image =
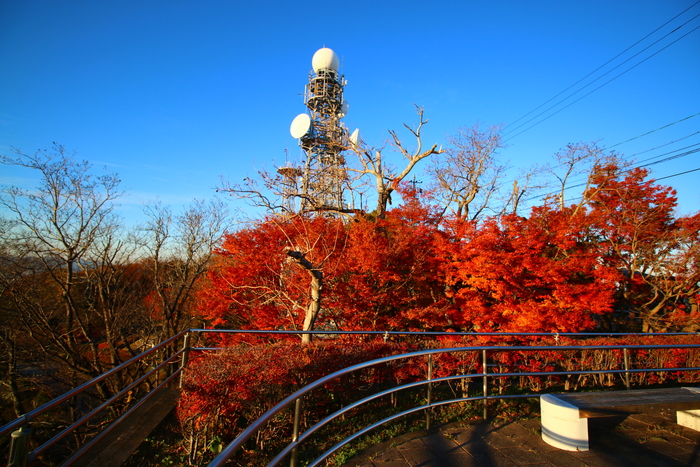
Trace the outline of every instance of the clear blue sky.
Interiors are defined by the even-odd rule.
[[[305,110],[302,97],[314,52],[325,45],[336,51],[348,84],[344,93],[351,107],[345,121],[350,130],[359,127],[367,144],[381,147],[389,130],[415,123],[414,103],[423,107],[430,122],[425,128],[425,144],[441,143],[460,126],[510,124],[505,131],[509,146],[501,155],[517,168],[548,162],[555,152],[570,142],[595,141],[609,147],[676,122],[680,122],[613,148],[623,154],[656,161],[700,148],[700,115],[682,120],[700,112],[700,29],[700,4],[694,0],[462,1],[259,2],[158,0],[120,2],[5,0],[0,2],[0,153],[9,155],[11,146],[30,153],[58,142],[99,167],[106,165],[120,174],[129,196],[122,200],[122,212],[132,221],[140,203],[158,199],[177,208],[193,199],[211,197],[221,177],[236,182],[260,169],[285,164],[285,149],[293,162],[302,155],[288,128],[292,119]],[[700,167],[698,152],[651,166],[654,175],[678,190],[682,215],[700,209],[700,171],[676,175]],[[1,167],[0,182],[31,187],[26,173]],[[641,40],[641,42],[568,91],[522,120],[517,120]],[[586,84],[584,89],[540,117],[517,127]]]

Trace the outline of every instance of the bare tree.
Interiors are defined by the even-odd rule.
[[[187,319],[196,282],[206,273],[211,258],[224,233],[229,227],[229,213],[224,203],[219,200],[212,200],[208,202],[197,200],[181,215],[174,215],[169,207],[158,204],[146,207],[145,212],[150,219],[142,229],[142,247],[148,257],[146,261],[153,287],[155,298],[151,312],[162,326],[161,337],[166,338],[186,328],[189,323]]]
[[[7,392],[7,396],[2,395],[11,400],[13,409],[16,417],[21,416],[25,411],[23,406],[20,385],[20,375],[17,368],[18,360],[18,353],[22,350],[17,341],[19,336],[18,331],[19,323],[8,294],[11,290],[11,268],[13,249],[8,240],[12,225],[6,218],[0,216],[0,361],[3,365],[0,369],[0,383]]]
[[[501,187],[500,182],[508,167],[497,162],[498,150],[504,147],[499,126],[492,126],[482,130],[478,123],[473,126],[459,129],[456,135],[448,139],[452,146],[442,155],[434,160],[428,169],[434,180],[434,195],[446,209],[451,208],[457,218],[475,219],[489,206]]]
[[[359,188],[359,176],[353,178],[349,176],[355,172],[344,169],[336,169],[343,172],[343,178],[347,191],[353,200],[347,207],[342,207],[325,203],[325,194],[317,194],[309,190],[300,184],[298,179],[302,177],[302,169],[287,167],[278,169],[276,175],[264,170],[257,170],[257,178],[245,177],[241,183],[232,183],[222,178],[220,187],[216,191],[227,193],[234,197],[244,200],[254,207],[263,208],[266,212],[275,214],[285,217],[308,213],[326,213],[331,212],[344,215],[354,215],[362,210],[354,206],[354,194]],[[295,175],[289,174],[296,171]]]
[[[87,162],[74,160],[74,154],[68,154],[62,145],[54,145],[52,152],[40,151],[31,156],[15,149],[15,157],[0,156],[0,163],[32,170],[40,175],[37,189],[28,190],[12,186],[3,188],[0,194],[0,203],[11,216],[13,224],[5,236],[14,249],[4,258],[12,266],[5,269],[1,279],[18,321],[43,353],[67,365],[78,374],[93,376],[104,371],[97,343],[94,339],[94,319],[85,303],[85,292],[88,281],[86,271],[94,267],[89,258],[99,246],[98,239],[114,234],[119,227],[118,219],[113,215],[114,202],[121,194],[118,177],[114,174],[93,175]]]
[[[287,217],[311,212],[334,213],[348,215],[364,213],[364,203],[366,188],[370,182],[366,181],[367,176],[373,181],[377,198],[376,214],[378,218],[384,217],[388,205],[391,201],[391,196],[398,186],[411,172],[418,162],[433,154],[440,154],[443,150],[435,144],[427,150],[423,150],[422,135],[422,128],[428,121],[424,116],[423,109],[416,107],[419,119],[418,125],[414,128],[404,125],[416,140],[416,149],[412,151],[408,150],[395,131],[389,130],[392,146],[406,159],[406,165],[399,171],[388,166],[384,158],[383,149],[369,148],[361,144],[347,143],[349,148],[357,157],[357,166],[350,165],[341,169],[346,191],[353,201],[346,207],[330,206],[323,201],[326,195],[321,193],[317,199],[316,194],[294,184],[297,178],[303,178],[302,169],[280,170],[275,175],[263,170],[258,170],[258,179],[247,177],[240,183],[231,183],[223,181],[218,191],[228,193],[238,198],[246,200],[255,207],[261,207],[270,213],[275,213]],[[300,208],[295,210],[284,200],[291,197],[298,199]],[[359,197],[358,208],[354,203]]]
[[[423,145],[421,132],[424,125],[429,122],[424,117],[423,108],[416,106],[419,122],[415,129],[405,124],[405,128],[416,138],[416,149],[410,152],[404,145],[395,130],[388,130],[391,137],[391,143],[407,162],[400,172],[387,165],[383,158],[382,150],[371,149],[354,146],[361,168],[357,171],[361,174],[373,177],[375,183],[377,200],[376,214],[378,218],[384,218],[392,194],[403,180],[409,175],[418,162],[433,154],[440,154],[444,151],[435,143],[428,150],[423,150]]]
[[[569,144],[562,150],[555,154],[556,165],[550,169],[550,173],[558,180],[557,192],[554,196],[561,210],[565,207],[567,191],[573,188],[583,187],[580,191],[585,194],[576,205],[580,208],[585,205],[593,194],[590,190],[592,177],[597,171],[599,167],[611,164],[621,165],[621,162],[615,153],[606,153],[594,143],[579,143],[575,144]],[[577,177],[586,177],[577,182],[571,180]]]
[[[149,280],[139,259],[139,246],[133,233],[125,234],[121,231],[106,234],[97,239],[94,248],[86,253],[85,262],[90,266],[83,269],[85,284],[83,293],[85,309],[98,324],[100,332],[104,335],[103,351],[108,352],[107,359],[115,366],[124,360],[124,352],[132,357],[143,351],[142,343],[154,332],[144,308],[143,302],[149,290]]]
[[[289,194],[285,188],[285,179],[281,174],[273,175],[265,170],[257,170],[258,178],[245,177],[241,183],[232,183],[221,178],[221,185],[216,191],[227,193],[236,198],[245,200],[254,207],[262,208],[271,213],[279,213],[283,215],[292,215],[296,213],[296,210],[290,209],[289,204],[284,202],[285,196],[301,197],[299,190]]]

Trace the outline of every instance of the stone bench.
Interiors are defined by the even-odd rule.
[[[542,439],[549,444],[558,448],[571,451],[589,451],[588,432],[588,418],[624,415],[666,409],[677,410],[677,423],[700,432],[700,388],[686,388],[672,388],[601,392],[548,394],[540,396],[542,435]]]

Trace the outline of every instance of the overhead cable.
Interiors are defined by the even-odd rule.
[[[671,156],[659,161],[652,162],[647,164],[631,167],[620,172],[620,174],[625,174],[636,168],[641,168],[676,159],[700,152],[700,148],[696,148],[677,155]],[[559,190],[554,191],[549,191],[537,194],[525,199],[524,201],[530,201],[557,194]],[[673,177],[693,172],[700,169],[693,169],[693,170],[682,172],[659,178],[654,178],[655,181]],[[565,186],[567,190],[580,187],[585,186],[587,182],[582,182]],[[678,151],[686,149],[697,145],[698,144],[677,150]],[[677,151],[673,151],[663,155],[671,154]]]
[[[700,25],[693,29],[679,38],[668,44],[616,76],[565,106],[559,109],[504,141],[508,141],[516,137],[550,118],[610,83],[648,60],[693,32],[700,28]],[[665,36],[649,46],[629,59],[602,75],[595,80],[571,94],[532,118],[515,128],[511,132],[521,127],[552,109],[563,102],[620,66],[630,60],[657,43],[667,36]],[[696,15],[691,21],[700,15]]]
[[[692,8],[700,3],[700,0],[695,3],[654,30],[603,64],[582,78],[554,96],[537,107],[516,120],[506,125],[503,129],[505,129],[521,120],[539,109],[586,79],[612,62],[661,29]]]
[[[655,179],[656,181],[665,179],[672,178],[678,176],[683,175],[694,172],[699,171],[700,171],[700,168],[697,168],[678,173]]]
[[[643,134],[634,137],[622,142],[613,145],[605,148],[610,149],[648,135],[660,130],[667,128],[676,124],[697,116],[700,115],[700,112],[693,115],[684,118],[672,123],[670,123],[661,127]],[[693,133],[696,134],[698,133]],[[688,135],[691,136],[693,135]]]

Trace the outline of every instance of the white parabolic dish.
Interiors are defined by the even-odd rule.
[[[307,134],[311,127],[311,120],[309,115],[304,113],[305,114],[299,114],[292,122],[290,127],[290,131],[291,135],[295,138],[300,138]]]
[[[356,128],[350,136],[350,142],[351,142],[353,146],[359,146],[359,145],[361,141],[360,130]]]
[[[312,59],[312,67],[315,73],[319,73],[319,70],[326,69],[330,69],[334,71],[338,71],[339,65],[339,58],[332,49],[328,48],[320,48],[314,55]]]
[[[348,112],[349,108],[349,105],[347,101],[343,100],[340,111],[339,116],[341,118],[346,116]]]

